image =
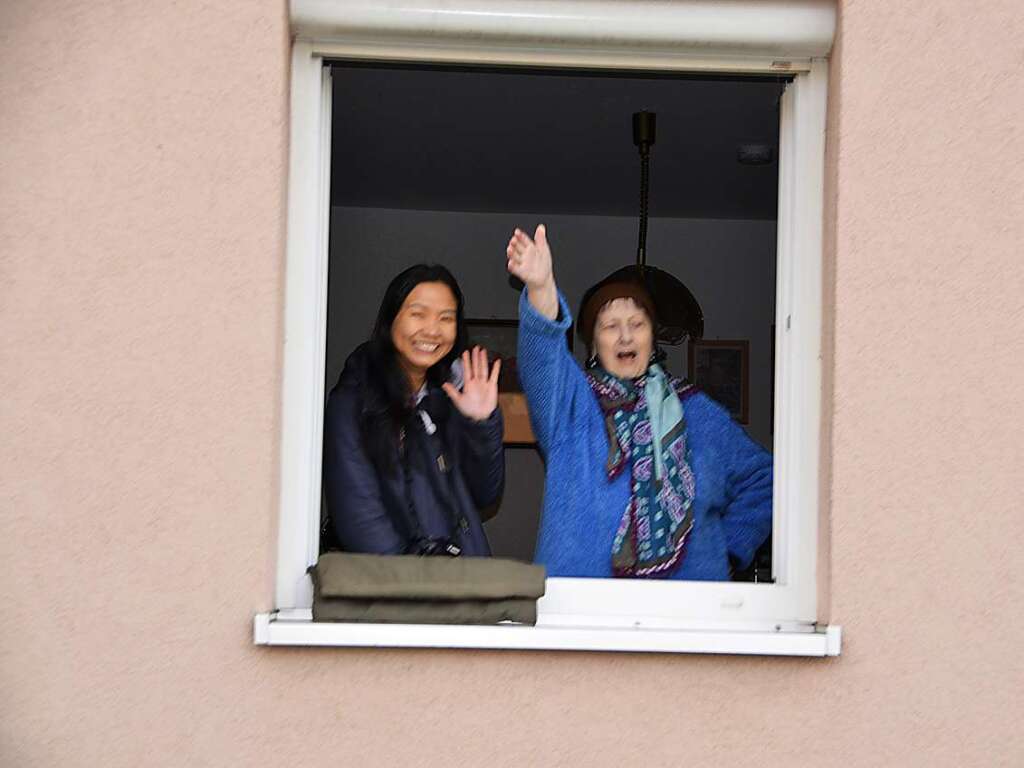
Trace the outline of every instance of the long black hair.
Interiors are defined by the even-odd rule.
[[[441,282],[450,289],[456,301],[456,334],[452,349],[426,372],[427,388],[436,388],[448,380],[452,363],[460,356],[466,347],[467,335],[464,317],[464,299],[456,279],[446,267],[436,264],[416,264],[398,274],[387,287],[379,308],[375,324],[367,347],[368,377],[364,384],[376,390],[375,402],[382,402],[382,408],[366,410],[361,425],[363,442],[371,459],[379,471],[390,471],[395,465],[400,432],[414,412],[408,378],[400,366],[391,335],[392,325],[407,297],[417,285],[427,282]]]

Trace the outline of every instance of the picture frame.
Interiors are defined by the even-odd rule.
[[[691,339],[688,348],[688,374],[690,381],[728,410],[733,419],[741,424],[749,424],[749,340],[695,340]]]
[[[488,351],[489,362],[500,358],[502,365],[498,383],[499,401],[504,420],[504,445],[512,447],[533,447],[537,442],[530,425],[528,408],[519,378],[517,362],[518,346],[518,319],[466,318],[469,348],[479,345]],[[573,349],[572,326],[566,334],[569,352]]]

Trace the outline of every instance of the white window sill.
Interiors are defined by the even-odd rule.
[[[655,652],[825,657],[839,655],[841,648],[841,626],[825,626],[811,632],[686,629],[615,628],[503,625],[470,626],[462,625],[421,625],[313,622],[308,611],[292,611],[286,616],[277,612],[256,614],[254,621],[254,641],[256,645],[299,646],[442,648]]]

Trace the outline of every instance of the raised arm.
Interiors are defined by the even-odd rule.
[[[504,456],[502,415],[498,403],[498,381],[501,365],[500,358],[489,369],[487,351],[478,346],[471,351],[467,349],[462,355],[463,384],[461,390],[450,383],[443,384],[443,388],[462,418],[463,459],[466,463],[463,474],[474,502],[480,510],[494,504],[501,498],[504,486]]]
[[[505,478],[505,463],[503,439],[503,421],[501,412],[499,407],[485,420],[481,422],[463,418],[462,433],[464,470],[463,474],[469,491],[478,510],[483,510],[496,504],[502,498]]]
[[[579,366],[568,350],[565,336],[572,324],[571,312],[557,289],[553,275],[551,250],[547,242],[544,225],[538,225],[534,240],[520,230],[516,230],[506,250],[508,271],[526,284],[526,289],[520,299],[518,351],[519,376],[527,398],[532,428],[542,450],[547,455],[560,430],[568,435],[574,417],[580,407],[579,397],[590,397],[588,385]]]

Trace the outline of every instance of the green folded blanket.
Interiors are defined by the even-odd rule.
[[[508,621],[536,624],[536,600],[544,594],[544,567],[500,558],[392,556],[332,552],[324,554],[310,570],[314,584],[313,617],[315,621],[403,623],[484,624]]]
[[[472,601],[351,600],[338,598],[325,598],[315,595],[313,605],[313,620],[320,622],[397,623],[410,624],[492,624],[504,621],[509,621],[531,625],[536,623],[537,613],[535,600],[521,599]]]

